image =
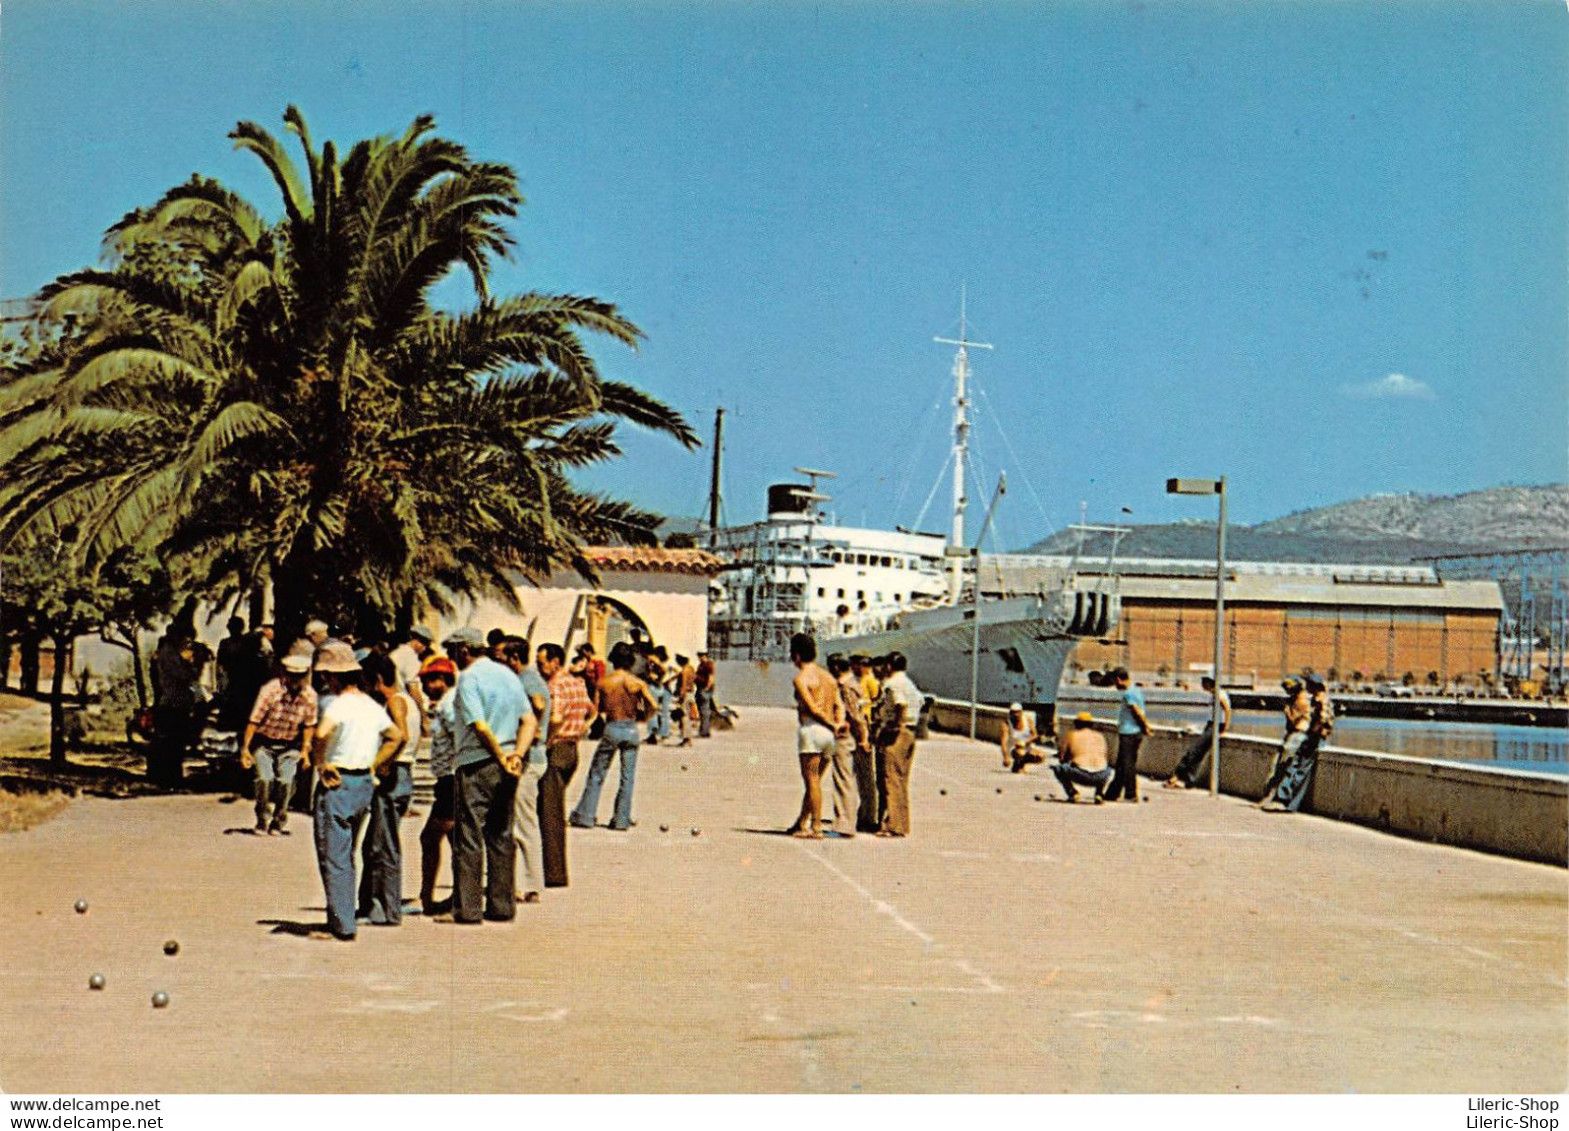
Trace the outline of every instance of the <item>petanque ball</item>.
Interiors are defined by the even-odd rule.
[[[690,831],[691,836],[696,837],[700,837],[702,834],[702,830],[696,827],[692,827]]]
[[[176,939],[167,939],[163,945],[163,952],[167,955],[172,957],[178,954],[180,949],[180,945]]]
[[[1043,795],[1037,794],[1034,797],[1034,801],[1039,802],[1043,801]]]
[[[688,767],[686,764],[682,764],[680,768],[684,772],[688,771]]]
[[[89,988],[93,990],[100,990],[104,989],[106,982],[105,976],[101,973],[94,973],[90,976],[89,983]]]
[[[669,833],[669,824],[662,824],[658,827],[662,833]]]
[[[995,793],[999,795],[1003,793],[1003,788],[999,787],[995,789]]]
[[[87,913],[89,906],[88,901],[84,899],[78,899],[74,905],[75,911],[79,914],[83,914]]]
[[[948,791],[944,788],[939,790],[939,794],[942,796],[946,796]]]
[[[169,1003],[169,997],[167,993],[163,991],[157,991],[152,995],[151,1002],[152,1006],[156,1009],[161,1009],[166,1008]]]

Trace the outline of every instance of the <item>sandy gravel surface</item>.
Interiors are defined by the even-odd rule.
[[[1279,1091],[1558,1092],[1566,1087],[1569,875],[1565,870],[1406,841],[1317,818],[1263,815],[1235,800],[1151,790],[1145,805],[1064,806],[1049,776],[1000,773],[992,749],[949,738],[923,743],[915,762],[912,839],[800,842],[776,834],[799,805],[788,713],[750,709],[740,729],[688,750],[643,748],[633,831],[572,833],[573,881],[505,926],[457,927],[411,918],[399,929],[365,928],[349,946],[302,936],[323,914],[308,825],[286,840],[248,836],[249,806],[208,795],[79,801],[44,826],[0,838],[0,1086],[9,1092],[448,1091]],[[172,1004],[155,1012],[148,999],[161,988]]]

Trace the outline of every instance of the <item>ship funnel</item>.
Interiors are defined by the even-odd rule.
[[[804,484],[773,484],[767,488],[767,507],[769,519],[798,518],[806,518],[812,514],[814,500],[822,498]]]

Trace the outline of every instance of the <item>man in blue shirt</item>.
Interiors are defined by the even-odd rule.
[[[476,627],[458,629],[442,643],[459,670],[454,706],[456,726],[456,772],[455,779],[456,825],[453,851],[454,895],[452,921],[477,924],[482,918],[494,921],[511,921],[515,916],[513,810],[517,780],[514,764],[520,722],[532,712],[520,680],[511,670],[487,656],[485,638]]]
[[[1119,667],[1113,673],[1114,684],[1121,693],[1121,705],[1118,718],[1118,741],[1115,774],[1104,795],[1107,801],[1114,801],[1124,797],[1131,802],[1138,803],[1138,785],[1136,769],[1138,752],[1144,736],[1149,733],[1150,727],[1144,708],[1144,698],[1141,690],[1133,685],[1127,670]]]

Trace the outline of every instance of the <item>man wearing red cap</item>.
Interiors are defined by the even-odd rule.
[[[422,912],[428,916],[450,912],[451,898],[437,903],[434,890],[441,863],[442,844],[450,842],[455,823],[454,792],[456,748],[452,690],[457,678],[457,669],[452,660],[443,656],[427,659],[418,671],[426,705],[430,738],[430,771],[435,778],[433,802],[420,836],[422,878],[420,896]]]

